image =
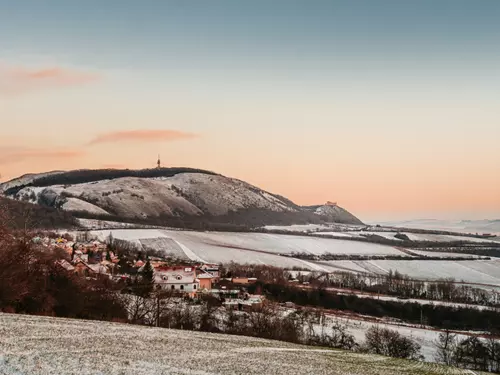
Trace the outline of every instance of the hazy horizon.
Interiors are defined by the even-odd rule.
[[[469,219],[500,219],[500,176],[498,172],[500,128],[500,1],[453,0],[406,2],[392,0],[370,1],[210,1],[99,1],[71,2],[59,0],[0,0],[0,33],[9,37],[0,39],[0,182],[25,174],[61,169],[121,167],[136,168],[154,167],[158,153],[164,166],[184,166],[206,169],[243,180],[304,205],[335,201],[367,222],[426,218]]]

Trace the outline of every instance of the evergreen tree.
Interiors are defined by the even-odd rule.
[[[112,234],[112,232],[110,232],[110,235],[109,233],[107,244],[108,250],[114,250],[114,238]]]
[[[140,288],[139,294],[143,295],[144,296],[148,295],[152,292],[153,288],[154,278],[154,270],[149,260],[148,258],[139,276],[140,280],[139,285],[139,290]]]

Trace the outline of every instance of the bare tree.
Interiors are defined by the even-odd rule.
[[[366,332],[364,349],[369,352],[397,358],[418,359],[418,360],[422,359],[420,352],[420,345],[411,339],[400,334],[398,331],[385,328],[381,328],[378,326],[374,326]]]
[[[456,335],[451,333],[448,329],[445,331],[440,333],[437,339],[435,340],[434,345],[436,349],[435,360],[440,363],[448,365],[454,365],[456,361],[455,360],[455,352],[457,345]]]

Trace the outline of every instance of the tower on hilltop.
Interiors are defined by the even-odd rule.
[[[158,153],[157,167],[158,169],[162,167],[161,166],[160,156]]]

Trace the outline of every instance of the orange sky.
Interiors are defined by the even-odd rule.
[[[285,7],[277,2],[250,2],[218,1],[201,3],[158,1],[112,1],[54,2],[32,2],[29,12],[15,1],[0,12],[0,34],[10,38],[0,38],[0,181],[27,173],[61,169],[117,167],[138,168],[154,167],[159,153],[165,166],[186,166],[206,169],[244,180],[301,204],[317,204],[334,200],[363,219],[442,217],[465,218],[500,218],[500,56],[498,42],[500,35],[500,2],[486,2],[480,6],[453,1],[419,1],[410,5],[388,0],[374,6],[373,1],[347,2],[331,0],[310,5],[301,1]]]

